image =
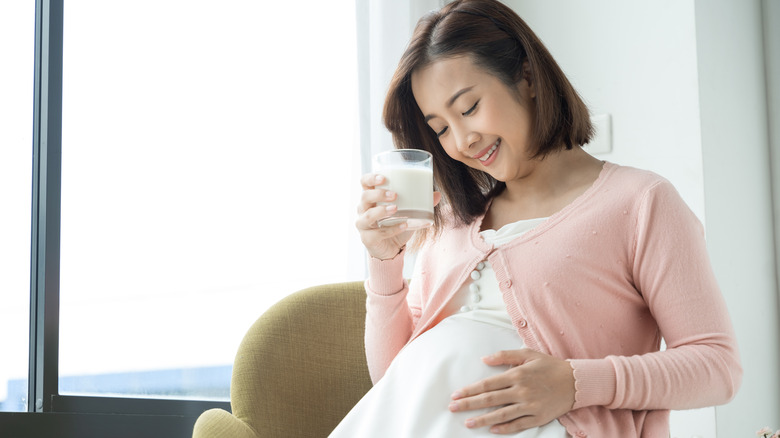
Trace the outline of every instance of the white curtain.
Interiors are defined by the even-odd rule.
[[[378,152],[392,148],[392,140],[381,120],[382,111],[386,92],[392,75],[405,48],[418,19],[429,11],[440,8],[448,0],[356,0],[357,8],[357,37],[358,43],[359,93],[361,165],[364,173],[369,171],[371,156]]]

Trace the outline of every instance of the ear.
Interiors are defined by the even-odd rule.
[[[529,62],[527,58],[523,61],[522,68],[522,78],[525,82],[524,85],[522,80],[519,86],[527,86],[529,95],[531,99],[535,99],[536,95],[535,88],[535,84]]]

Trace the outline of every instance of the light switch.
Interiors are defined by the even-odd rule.
[[[592,116],[591,119],[595,132],[593,139],[589,143],[584,146],[584,150],[594,155],[606,154],[612,152],[612,139],[611,118],[611,114],[601,114]]]

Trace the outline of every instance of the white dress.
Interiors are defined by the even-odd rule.
[[[497,437],[486,427],[470,429],[464,425],[466,420],[481,415],[488,409],[453,413],[448,410],[451,394],[462,387],[507,370],[509,366],[493,367],[483,364],[481,357],[503,350],[524,348],[523,342],[512,325],[500,292],[495,275],[489,263],[484,260],[472,274],[472,280],[464,284],[445,310],[449,316],[414,340],[397,355],[382,378],[354,407],[331,434],[331,438],[392,437],[456,438]],[[497,246],[516,238],[545,220],[541,218],[522,221],[507,225],[498,230],[485,230],[481,234],[485,241]],[[518,433],[511,436],[526,438],[563,438],[569,436],[557,420],[540,427]]]

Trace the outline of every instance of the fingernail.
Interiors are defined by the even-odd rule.
[[[385,207],[387,212],[391,212],[395,210],[397,207],[396,205],[392,204],[390,205],[388,205]]]
[[[407,223],[403,223],[399,225],[399,229],[402,230],[402,231],[407,229],[408,228],[408,224]]]
[[[390,200],[394,198],[395,196],[395,192],[389,191],[388,191],[385,193],[386,199]]]
[[[457,412],[458,410],[458,403],[456,402],[451,402],[449,405],[449,410],[452,412]]]
[[[460,391],[455,391],[451,396],[452,399],[458,399],[462,397],[462,392]]]
[[[475,420],[473,419],[467,419],[465,422],[465,426],[469,428],[471,428],[475,426],[476,424]]]
[[[382,175],[376,175],[375,177],[375,181],[378,185],[379,184],[381,183],[383,179]]]

